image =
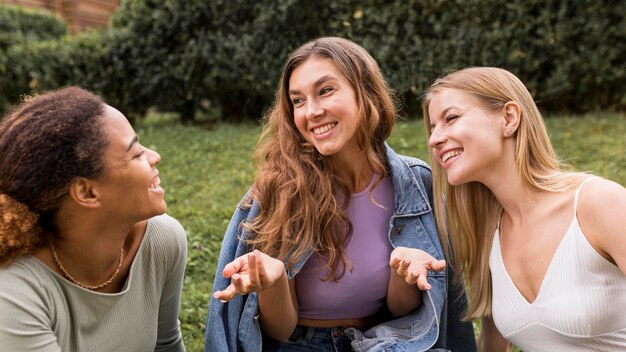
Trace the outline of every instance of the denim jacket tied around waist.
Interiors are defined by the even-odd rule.
[[[424,293],[422,304],[412,312],[402,317],[379,324],[365,331],[349,328],[344,331],[352,340],[352,346],[355,351],[448,351],[453,346],[464,346],[462,351],[476,351],[471,323],[460,323],[459,318],[466,305],[465,295],[450,284],[449,269],[440,272],[428,272],[428,281],[432,288]],[[387,145],[387,155],[394,192],[395,210],[390,220],[389,239],[393,247],[406,247],[422,249],[437,259],[445,259],[439,239],[431,205],[432,200],[431,173],[427,164],[419,159],[398,155]],[[256,292],[248,295],[239,295],[225,304],[211,297],[206,326],[205,351],[262,351],[262,334],[258,319],[258,298]],[[251,206],[245,207],[240,203],[231,219],[223,240],[212,292],[225,289],[231,281],[220,276],[224,266],[236,258],[251,251],[245,242],[239,239],[249,236],[240,226],[241,222],[254,220],[259,211],[258,203],[253,202]],[[302,258],[292,270],[287,270],[288,277],[292,280],[311,254]],[[448,290],[456,292],[454,296],[448,304]]]

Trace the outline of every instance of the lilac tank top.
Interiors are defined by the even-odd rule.
[[[390,219],[394,211],[393,185],[389,177],[385,178],[373,191],[373,197],[384,209],[370,201],[369,190],[379,175],[375,175],[364,191],[352,195],[347,212],[353,226],[353,233],[346,252],[353,267],[353,271],[346,270],[345,275],[338,281],[321,281],[327,276],[326,257],[313,254],[295,277],[295,283],[299,306],[299,316],[304,318],[319,319],[342,319],[366,317],[375,313],[384,305],[390,274],[389,261],[392,247],[388,238]]]

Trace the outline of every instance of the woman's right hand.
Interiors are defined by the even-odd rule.
[[[216,291],[213,295],[213,297],[223,302],[231,301],[238,293],[244,295],[253,292],[260,292],[272,286],[284,276],[286,277],[285,266],[283,262],[257,250],[241,256],[226,265],[222,273],[225,278],[231,278],[231,284],[222,291]]]

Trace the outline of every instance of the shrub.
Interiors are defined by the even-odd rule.
[[[575,112],[626,108],[626,2],[617,0],[563,2],[555,0],[468,1],[464,0],[323,1],[291,0],[224,0],[202,1],[165,0],[128,0],[123,2],[109,31],[82,34],[75,38],[56,39],[36,45],[21,39],[27,34],[20,34],[4,40],[8,53],[0,56],[0,104],[13,101],[21,94],[56,85],[79,84],[95,91],[131,116],[140,116],[152,105],[163,111],[178,112],[185,121],[193,120],[196,112],[209,106],[218,108],[224,120],[259,119],[272,100],[280,72],[289,52],[306,41],[321,36],[333,35],[347,38],[361,44],[378,60],[389,83],[404,99],[405,115],[418,115],[419,97],[433,79],[450,70],[470,66],[496,66],[506,68],[520,77],[539,101],[542,108],[554,112]],[[11,33],[23,33],[27,26],[12,25],[11,29],[0,31],[0,42]]]
[[[21,96],[35,92],[37,88],[37,81],[33,79],[32,67],[41,67],[32,63],[36,62],[40,65],[46,66],[46,62],[41,62],[37,56],[39,49],[32,49],[31,44],[36,42],[57,40],[67,34],[67,29],[64,23],[54,15],[45,12],[4,5],[0,5],[0,113],[8,110],[11,105],[19,101]]]
[[[424,89],[434,78],[450,70],[467,66],[486,65],[504,67],[518,75],[541,102],[542,107],[551,111],[576,112],[607,108],[623,108],[626,104],[626,31],[626,3],[617,0],[564,2],[555,0],[471,1],[460,0],[438,1],[423,0],[369,1],[320,1],[288,0],[248,2],[244,0],[203,2],[139,0],[125,2],[113,25],[125,29],[129,41],[121,45],[133,47],[130,57],[142,63],[144,88],[141,95],[155,98],[160,108],[193,112],[204,98],[220,107],[223,116],[228,119],[259,118],[263,109],[271,103],[282,66],[289,52],[306,41],[324,35],[342,36],[360,43],[379,61],[390,84],[404,99],[409,114],[417,114],[418,100]],[[141,73],[133,71],[133,77],[141,77]]]

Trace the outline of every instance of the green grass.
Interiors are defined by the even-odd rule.
[[[204,327],[216,264],[223,235],[233,210],[250,185],[254,176],[254,167],[251,157],[260,130],[259,126],[251,123],[239,125],[218,124],[208,128],[178,125],[172,117],[150,116],[135,128],[143,144],[158,151],[162,157],[159,169],[169,208],[168,212],[182,223],[188,233],[189,251],[180,317],[186,346],[188,351],[202,351],[204,344]],[[558,117],[548,119],[548,127],[556,150],[559,156],[579,170],[591,171],[626,186],[626,114],[603,113],[572,118]],[[426,140],[421,120],[398,123],[388,143],[399,153],[427,159]]]

